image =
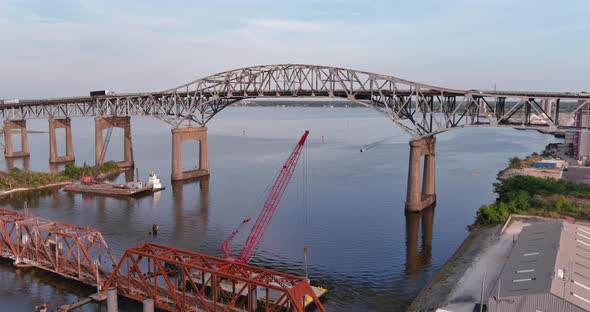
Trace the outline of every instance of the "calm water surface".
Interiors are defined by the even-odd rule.
[[[125,199],[67,194],[61,191],[49,191],[2,200],[2,205],[22,212],[22,202],[27,199],[31,212],[46,218],[94,228],[102,232],[116,259],[120,257],[126,248],[147,241],[152,241],[216,256],[220,256],[220,244],[244,218],[256,215],[264,199],[264,193],[305,129],[312,131],[302,161],[307,163],[307,206],[304,200],[303,166],[299,166],[267,231],[252,261],[256,265],[299,275],[305,275],[303,247],[309,247],[308,273],[312,283],[326,287],[329,291],[325,305],[330,311],[403,311],[440,266],[448,259],[468,234],[464,226],[471,224],[478,206],[495,200],[492,184],[498,171],[505,166],[509,157],[526,155],[540,150],[555,138],[537,132],[506,129],[470,129],[454,130],[437,136],[437,207],[422,216],[405,216],[404,211],[409,147],[408,135],[383,116],[365,108],[226,108],[208,125],[211,178],[184,184],[171,184],[171,128],[158,119],[136,118],[132,120],[133,144],[136,165],[145,180],[150,170],[156,170],[167,189],[155,195],[136,199]],[[46,302],[55,308],[92,293],[92,289],[43,272],[15,270],[10,263],[0,261],[0,300],[3,311],[31,311],[35,304]],[[73,119],[75,156],[78,164],[94,162],[94,127],[92,118]],[[28,165],[31,170],[48,170],[48,134],[29,134],[31,157]],[[114,130],[106,159],[122,160],[122,133]],[[183,149],[185,167],[189,169],[197,164],[197,143],[186,142]],[[141,310],[140,304],[125,300],[119,303],[122,311]],[[46,119],[28,122],[29,130],[47,130]],[[147,233],[153,223],[160,224],[160,234],[154,238]],[[233,249],[238,251],[245,239],[245,233],[236,237]],[[105,307],[90,304],[82,311],[106,311]],[[384,139],[381,143],[361,153],[362,146]],[[22,166],[22,161],[15,161],[15,166]]]

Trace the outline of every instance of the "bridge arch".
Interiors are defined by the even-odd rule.
[[[226,71],[192,81],[177,87],[162,91],[161,94],[169,94],[186,108],[188,98],[198,104],[192,109],[183,109],[182,117],[203,126],[222,109],[240,100],[250,98],[289,97],[316,97],[343,98],[377,110],[397,124],[415,139],[431,136],[450,129],[474,126],[506,126],[556,129],[560,127],[568,127],[575,111],[568,116],[560,116],[559,104],[561,100],[578,100],[578,109],[590,103],[590,94],[584,92],[574,93],[537,92],[464,90],[442,87],[404,79],[393,76],[338,67],[300,64],[278,64],[247,67]]]
[[[224,108],[242,99],[255,98],[290,97],[307,97],[342,98],[379,111],[392,120],[413,136],[419,136],[431,133],[431,128],[420,125],[415,129],[410,125],[401,121],[408,118],[412,124],[420,119],[422,123],[426,123],[426,118],[415,116],[415,110],[411,108],[413,96],[421,99],[425,94],[441,96],[459,96],[465,93],[460,90],[440,87],[403,79],[393,76],[338,67],[298,64],[278,64],[247,67],[226,71],[192,81],[177,87],[162,91],[161,94],[169,94],[185,105],[182,99],[191,98],[198,103],[194,111],[186,110],[185,118],[203,126],[214,116]],[[397,107],[412,113],[406,115],[401,111],[396,111]],[[425,105],[417,105],[424,109]]]
[[[77,97],[53,99],[4,101],[0,104],[0,111],[5,120],[20,120],[34,118],[67,118],[79,116],[114,117],[128,117],[134,115],[152,116],[162,119],[176,128],[189,124],[196,124],[202,127],[224,108],[242,99],[280,97],[322,97],[347,99],[377,110],[397,124],[414,139],[429,137],[452,128],[491,126],[504,126],[526,128],[543,128],[553,130],[570,127],[570,123],[563,120],[572,120],[576,112],[590,103],[590,94],[583,92],[537,92],[464,90],[441,87],[381,74],[338,67],[300,64],[277,64],[247,67],[226,71],[195,80],[173,88],[157,92],[117,94],[94,97]],[[577,101],[575,110],[564,115],[560,110],[561,100]]]

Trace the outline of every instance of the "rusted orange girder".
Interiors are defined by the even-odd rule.
[[[100,232],[95,230],[64,223],[44,219],[37,217],[26,217],[16,212],[0,208],[0,231],[2,235],[0,242],[0,250],[3,257],[14,259],[17,265],[30,265],[94,286],[98,283],[103,287],[116,262]],[[95,264],[99,264],[98,271]]]
[[[16,222],[22,220],[23,216],[17,212],[10,210],[4,209],[0,209],[0,257],[15,259],[17,252],[14,236],[16,235]]]
[[[271,311],[304,311],[306,295],[310,298],[320,311],[326,311],[305,278],[264,269],[252,266],[153,243],[145,243],[128,249],[104,287],[116,286],[120,294],[141,301],[147,298],[153,299],[156,306],[169,311],[256,311],[260,310]]]

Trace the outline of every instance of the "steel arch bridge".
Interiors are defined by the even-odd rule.
[[[0,106],[0,112],[5,120],[16,120],[38,118],[61,118],[83,116],[107,117],[136,115],[157,117],[176,127],[194,123],[204,127],[216,114],[226,107],[243,99],[285,97],[317,97],[346,99],[376,110],[388,117],[414,138],[427,137],[453,128],[499,126],[534,128],[545,128],[551,131],[570,127],[575,113],[581,110],[590,111],[590,94],[584,92],[576,93],[462,90],[440,87],[380,74],[343,68],[315,65],[293,64],[279,64],[248,67],[223,72],[199,79],[174,88],[158,92],[121,94],[95,97],[90,96],[52,99],[22,100],[17,103],[5,103]],[[559,106],[564,101],[576,101],[574,111],[563,113]]]

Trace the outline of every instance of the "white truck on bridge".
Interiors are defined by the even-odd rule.
[[[19,103],[19,99],[9,99],[7,100],[0,100],[0,105],[9,104],[17,104]]]

